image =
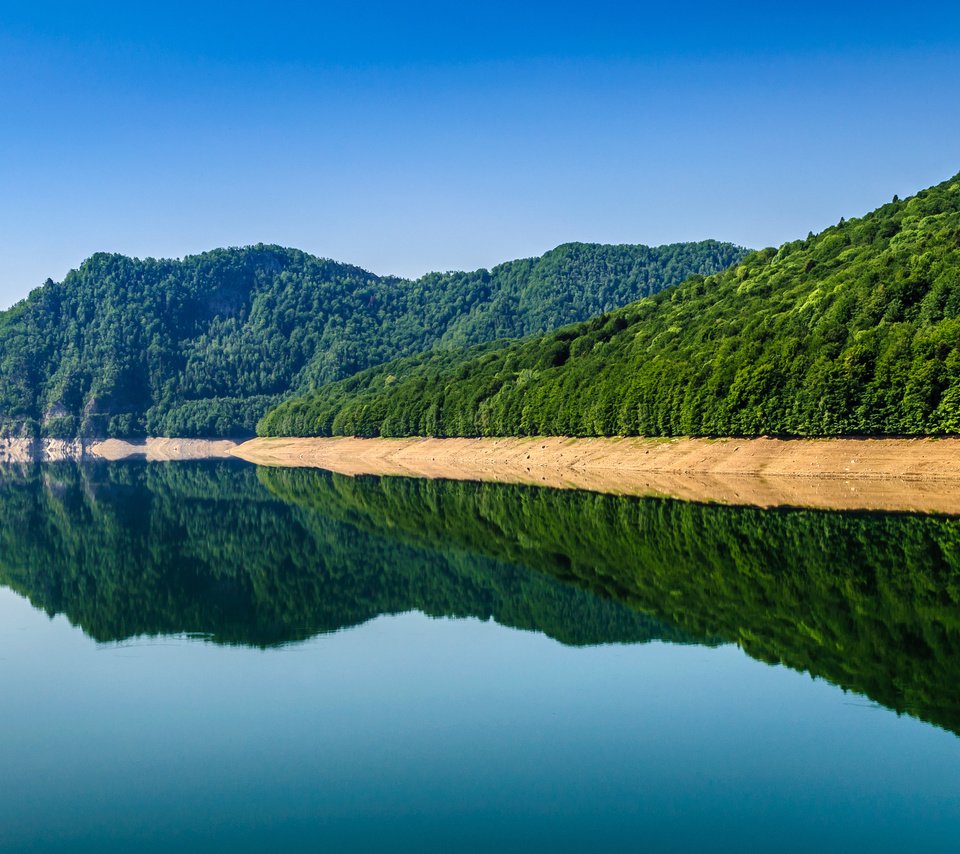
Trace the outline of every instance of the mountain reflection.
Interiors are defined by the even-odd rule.
[[[325,495],[330,507],[288,501],[266,489],[251,465],[218,463],[51,465],[22,469],[0,468],[0,582],[21,593],[49,614],[62,613],[97,641],[117,641],[140,635],[199,633],[217,642],[263,646],[287,643],[362,623],[379,615],[417,610],[432,616],[474,617],[541,632],[566,644],[633,643],[652,639],[689,640],[684,634],[618,602],[602,599],[543,573],[496,559],[439,538],[413,542],[403,532],[355,522],[351,506],[331,484],[332,476],[316,472],[297,482],[317,485],[314,498]]]
[[[51,614],[62,613],[95,639],[106,642],[144,634],[201,633],[218,642],[263,646],[296,641],[388,614],[417,610],[432,616],[471,616],[541,633],[568,644],[649,641],[736,643],[752,657],[809,673],[960,733],[960,520],[932,516],[756,510],[518,486],[393,478],[349,478],[314,470],[258,469],[234,463],[125,464],[82,467],[67,464],[0,470],[0,580]]]
[[[762,510],[531,487],[398,478],[318,477],[308,470],[261,469],[260,477],[273,493],[304,506],[333,509],[359,527],[392,531],[410,545],[443,542],[533,569],[630,606],[697,639],[735,643],[754,658],[795,668],[864,694],[900,713],[905,711],[960,733],[960,519],[906,514],[845,513],[802,510]]]

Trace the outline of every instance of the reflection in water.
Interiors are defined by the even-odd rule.
[[[960,519],[904,514],[845,513],[802,510],[772,511],[516,486],[394,478],[318,478],[307,470],[263,469],[259,475],[275,494],[307,506],[334,508],[358,525],[395,531],[409,543],[447,542],[540,571],[624,603],[693,636],[737,643],[751,656],[821,676],[843,688],[860,692],[899,712],[907,712],[960,733]]]
[[[735,642],[753,657],[808,672],[960,733],[960,520],[926,516],[752,510],[516,486],[391,478],[349,478],[312,470],[262,469],[220,464],[53,466],[3,473],[0,483],[0,579],[51,613],[62,612],[100,641],[148,633],[208,632],[217,641],[264,645],[285,642],[365,621],[379,614],[417,609],[431,615],[476,616],[545,633],[566,643],[636,642],[656,638],[703,643]]]
[[[570,645],[655,640],[689,641],[685,635],[620,603],[599,598],[548,576],[435,538],[412,543],[402,532],[357,525],[337,491],[328,487],[332,476],[318,473],[311,478],[333,504],[319,509],[280,499],[262,486],[252,465],[221,463],[101,464],[87,468],[66,463],[15,471],[0,468],[0,582],[29,597],[33,604],[51,614],[62,613],[98,641],[117,641],[138,635],[198,633],[218,642],[266,646],[299,640],[366,621],[379,615],[417,610],[432,616],[492,618],[502,625],[539,631]]]

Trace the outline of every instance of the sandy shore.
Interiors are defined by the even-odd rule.
[[[237,445],[236,441],[225,439],[187,439],[159,437],[136,441],[112,439],[103,440],[91,445],[86,449],[88,456],[108,460],[118,460],[141,457],[151,461],[167,461],[192,460],[229,457],[230,453]]]
[[[67,440],[53,439],[32,440],[12,438],[0,439],[0,463],[24,463],[36,461],[51,462],[73,460],[98,460],[116,461],[128,459],[145,459],[151,461],[191,460],[228,457],[237,444],[234,440],[214,439],[187,439],[160,437],[152,437],[138,440],[102,439]]]
[[[253,439],[231,450],[233,455],[261,465],[318,467],[349,475],[370,474],[508,482],[583,489],[622,494],[670,496],[688,500],[766,507],[788,506],[851,510],[911,511],[960,515],[960,439],[669,439],[575,439],[553,437],[530,439],[288,439]]]

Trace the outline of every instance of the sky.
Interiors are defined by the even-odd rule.
[[[9,306],[49,277],[58,280],[97,250],[147,257],[178,257],[221,246],[278,243],[387,274],[415,276],[431,270],[472,269],[543,252],[566,241],[655,244],[713,238],[758,248],[795,239],[960,173],[960,3],[738,3],[484,2],[222,3],[38,2],[0,4],[0,307]]]

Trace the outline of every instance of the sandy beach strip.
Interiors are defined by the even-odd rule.
[[[141,459],[149,461],[184,461],[227,458],[237,442],[230,439],[192,439],[161,437],[150,437],[143,439],[45,439],[0,438],[0,464],[19,464],[37,462],[89,461],[93,460],[116,461]]]
[[[391,475],[528,484],[644,496],[668,496],[686,500],[763,507],[804,507],[840,510],[879,510],[960,515],[960,439],[831,438],[827,439],[571,438],[560,437],[480,439],[366,439],[344,438],[257,438],[231,449],[230,454],[260,465],[321,468],[348,475]]]

